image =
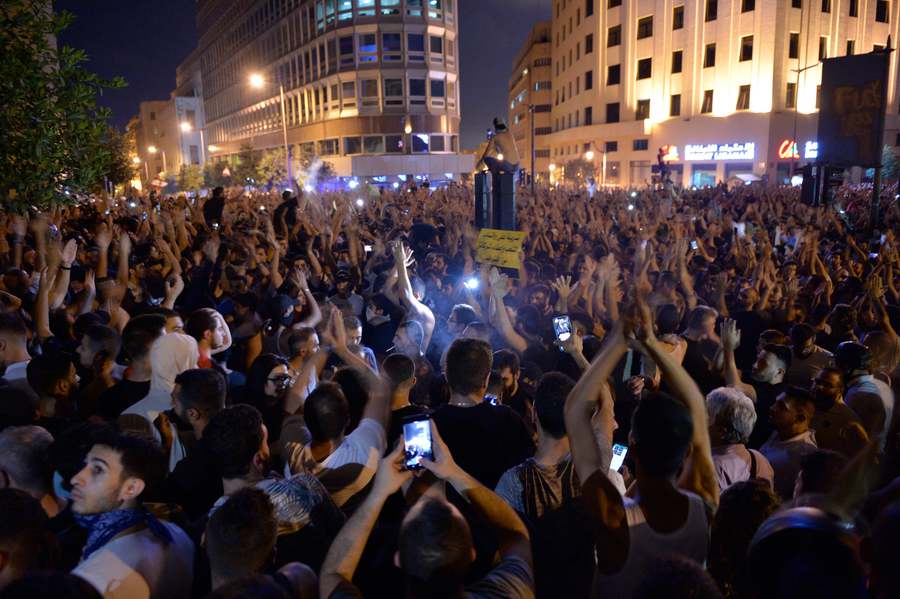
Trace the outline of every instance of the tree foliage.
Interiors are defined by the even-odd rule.
[[[32,204],[43,210],[57,204],[73,201],[75,195],[89,192],[114,170],[115,157],[108,143],[108,110],[97,106],[96,97],[101,89],[122,87],[126,84],[120,77],[107,82],[82,67],[87,55],[81,50],[56,45],[58,34],[71,24],[73,17],[68,13],[54,14],[45,0],[4,0],[0,5],[0,127],[4,141],[0,155],[0,195],[7,209],[22,211]]]
[[[109,158],[107,171],[104,175],[114,184],[121,184],[129,182],[135,175],[138,171],[130,159],[127,140],[119,131],[112,127],[107,127],[103,142],[109,153]]]
[[[213,188],[219,186],[227,187],[233,185],[233,178],[231,175],[231,166],[227,161],[219,160],[214,163],[209,161],[204,167],[204,183],[206,187]],[[229,174],[225,176],[226,171]]]
[[[565,179],[570,182],[578,184],[584,183],[587,179],[595,176],[595,168],[592,162],[586,160],[581,158],[576,158],[565,163]]]
[[[278,148],[264,152],[257,163],[255,179],[258,185],[270,188],[282,185],[287,181],[287,174],[285,162],[285,154],[283,148]]]
[[[253,185],[257,175],[258,156],[253,150],[252,146],[248,144],[242,144],[239,150],[238,156],[235,158],[233,168],[231,169],[232,175],[239,185]]]
[[[204,186],[204,174],[203,169],[200,165],[194,164],[182,164],[177,179],[178,188],[183,191],[196,191]]]

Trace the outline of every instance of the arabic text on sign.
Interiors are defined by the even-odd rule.
[[[691,161],[720,160],[753,160],[755,156],[755,142],[743,142],[745,143],[721,144],[686,144],[684,152],[685,160]]]

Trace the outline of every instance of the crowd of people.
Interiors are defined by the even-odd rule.
[[[96,197],[43,213],[0,215],[0,596],[131,599],[204,597],[623,598],[899,597],[900,585],[900,443],[894,406],[900,375],[900,207],[885,202],[878,232],[865,226],[867,205],[841,190],[833,207],[808,207],[794,189],[761,187],[619,190],[519,189],[516,219],[525,239],[514,270],[478,263],[472,188],[455,183],[445,188],[284,194],[217,188],[206,197]],[[412,421],[420,436],[406,453],[403,424]]]

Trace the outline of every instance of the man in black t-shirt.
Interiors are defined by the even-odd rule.
[[[510,350],[500,350],[493,355],[493,370],[498,373],[503,383],[502,404],[508,406],[527,422],[533,428],[533,396],[524,386],[519,383],[520,373],[520,362],[516,353]]]
[[[510,408],[503,405],[495,406],[483,400],[491,372],[492,358],[490,345],[483,341],[474,339],[459,339],[452,344],[447,355],[446,375],[451,394],[449,404],[441,407],[434,413],[434,420],[459,465],[488,488],[494,488],[503,472],[533,455],[535,447],[531,434],[524,420]]]

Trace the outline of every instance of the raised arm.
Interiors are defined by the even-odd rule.
[[[428,347],[435,327],[435,319],[431,310],[416,298],[412,286],[407,269],[407,265],[413,254],[403,246],[402,242],[397,242],[394,246],[393,250],[398,276],[398,285],[401,301],[412,314],[412,316],[422,324],[425,333],[423,344],[424,349]]]
[[[499,274],[495,268],[491,269],[491,299],[494,303],[495,309],[493,313],[496,317],[494,323],[497,327],[509,346],[514,350],[521,354],[527,349],[528,345],[527,341],[520,335],[515,330],[509,318],[503,299],[507,292],[507,279]]]
[[[734,352],[740,344],[741,338],[740,330],[737,328],[737,324],[734,320],[728,319],[723,323],[721,336],[723,348],[724,368],[724,376],[727,386],[735,388],[739,390],[749,397],[755,402],[757,398],[756,392],[753,386],[745,383],[741,379],[735,360]]]

